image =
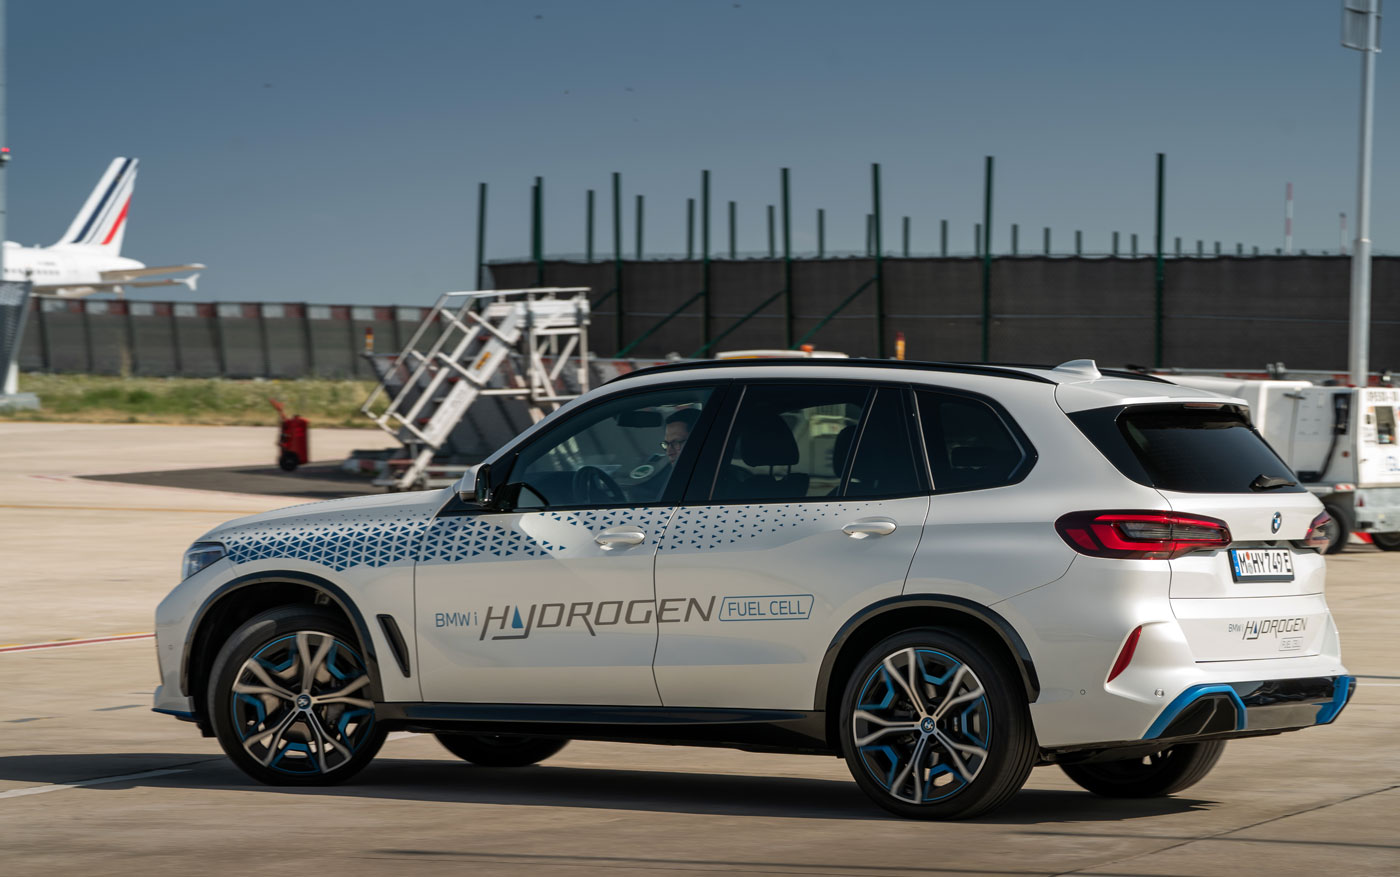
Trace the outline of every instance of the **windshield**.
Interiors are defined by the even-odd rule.
[[[1242,410],[1229,405],[1211,409],[1177,405],[1099,409],[1071,414],[1070,418],[1117,468],[1133,481],[1164,490],[1198,493],[1302,492],[1306,489],[1297,485],[1298,478],[1253,428]]]

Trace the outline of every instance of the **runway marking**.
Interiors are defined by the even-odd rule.
[[[160,507],[122,507],[33,504],[0,504],[0,509],[78,511],[139,512],[164,513],[196,513],[245,516],[261,512],[244,509],[237,510],[227,509],[174,508]]]
[[[155,633],[135,633],[83,639],[75,639],[26,644],[12,644],[0,645],[0,653],[64,647],[90,645],[114,642],[130,641],[153,638]]]
[[[98,778],[67,783],[48,784],[0,792],[0,798],[10,798],[41,794],[75,788],[120,782],[188,772],[186,768],[156,770],[124,775]]]

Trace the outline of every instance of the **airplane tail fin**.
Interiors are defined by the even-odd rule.
[[[92,247],[100,247],[112,255],[119,255],[126,226],[127,214],[136,176],[138,159],[121,157],[114,159],[57,245]]]

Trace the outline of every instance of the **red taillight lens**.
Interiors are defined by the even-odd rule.
[[[1323,552],[1329,547],[1330,542],[1328,527],[1332,522],[1332,518],[1325,512],[1316,516],[1311,522],[1305,538],[1295,543],[1301,547],[1308,548]]]
[[[1153,511],[1070,512],[1056,521],[1056,529],[1068,544],[1078,552],[1092,556],[1125,559],[1172,559],[1194,551],[1225,547],[1232,541],[1226,522],[1211,518]]]

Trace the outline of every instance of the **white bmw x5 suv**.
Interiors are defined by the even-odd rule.
[[[633,372],[569,403],[490,457],[460,489],[333,500],[239,519],[208,532],[185,554],[184,579],[157,608],[158,711],[198,723],[248,775],[267,783],[318,784],[347,780],[373,757],[390,729],[434,733],[449,751],[477,765],[522,766],[550,757],[572,737],[844,756],[857,783],[881,805],[905,817],[946,818],[981,815],[1011,798],[1036,765],[1056,764],[1087,790],[1110,796],[1168,795],[1203,778],[1229,740],[1331,723],[1353,692],[1324,595],[1325,514],[1253,428],[1241,403],[1140,375],[1099,371],[1089,360],[1048,367],[812,360],[690,362]]]

